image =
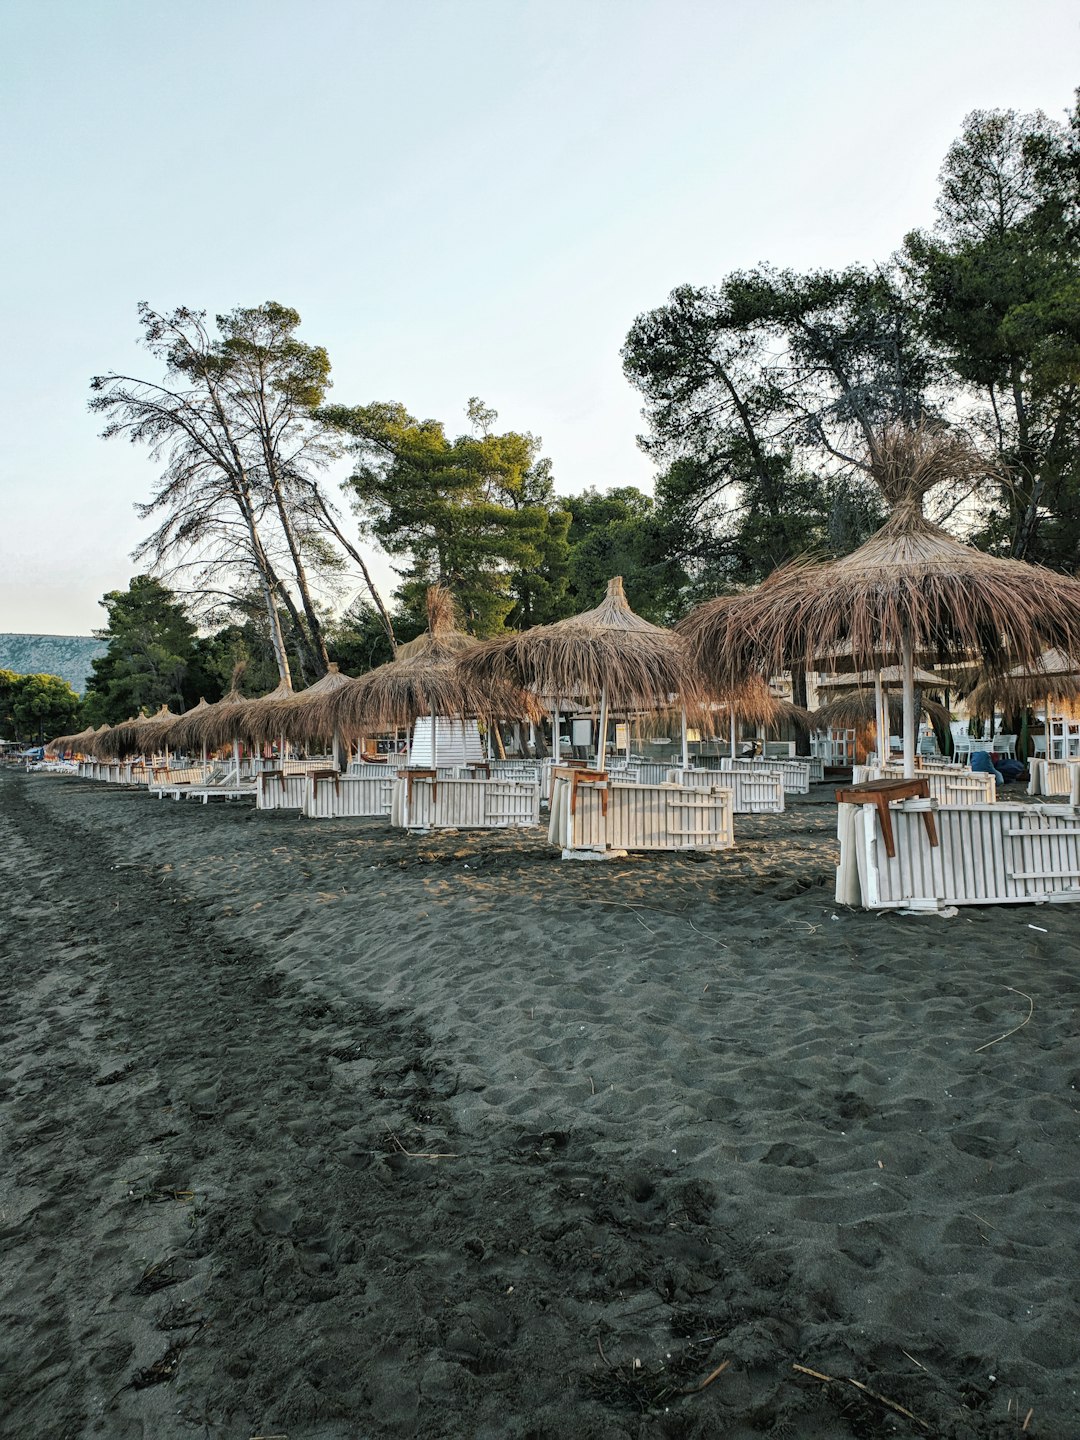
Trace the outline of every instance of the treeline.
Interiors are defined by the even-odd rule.
[[[81,710],[80,697],[68,683],[60,677],[48,674],[23,674],[0,668],[0,740],[16,741],[28,745],[39,744],[61,732],[75,721]]]
[[[841,554],[860,544],[883,517],[858,461],[890,421],[934,418],[970,431],[997,465],[985,491],[939,499],[983,548],[1070,571],[1080,565],[1080,105],[1060,124],[1039,113],[975,112],[944,159],[935,227],[907,235],[895,254],[878,264],[802,274],[766,266],[729,275],[716,286],[684,286],[632,324],[622,354],[624,373],[642,397],[645,428],[639,443],[658,465],[653,498],[632,487],[563,497],[537,436],[498,429],[498,415],[474,397],[458,434],[395,403],[331,404],[329,355],[298,337],[298,312],[274,302],[208,319],[187,308],[163,315],[141,306],[143,341],[161,371],[154,380],[111,374],[94,379],[91,406],[106,419],[105,433],[146,445],[163,470],[143,513],[155,526],[136,555],[175,592],[144,576],[107,598],[109,652],[97,664],[86,711],[92,720],[118,718],[141,705],[212,699],[244,661],[251,689],[316,680],[333,658],[354,672],[387,659],[422,626],[422,592],[434,580],[452,588],[467,627],[479,636],[553,620],[597,602],[609,574],[623,573],[635,609],[658,622],[673,621],[700,598],[752,584],[800,552]],[[373,540],[392,558],[400,582],[392,598],[378,593],[363,553]],[[326,475],[342,457],[352,462],[340,507]],[[143,622],[152,611],[163,629],[152,639]]]

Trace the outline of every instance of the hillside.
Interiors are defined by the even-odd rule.
[[[93,637],[0,633],[0,669],[7,669],[21,674],[42,673],[57,675],[65,680],[80,694],[84,693],[91,671],[91,661],[105,652],[105,643]]]

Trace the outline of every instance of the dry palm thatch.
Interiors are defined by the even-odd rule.
[[[235,729],[234,738],[255,746],[277,738],[281,733],[272,729],[274,716],[296,697],[290,684],[283,680],[273,690],[262,696],[239,700],[236,714],[232,718]]]
[[[97,744],[96,753],[106,758],[120,760],[136,755],[150,756],[158,752],[166,742],[170,732],[181,717],[170,711],[167,706],[162,705],[154,716],[136,716],[113,727]]]
[[[212,752],[231,744],[238,738],[237,723],[238,709],[245,699],[236,686],[235,676],[233,686],[220,701],[209,705],[204,701],[180,717],[170,733],[170,744],[175,750],[191,754],[203,748]]]
[[[876,694],[871,690],[853,690],[827,702],[812,715],[812,725],[817,730],[840,729],[860,730],[876,724]],[[943,706],[917,693],[915,710],[924,714],[938,730],[948,733],[951,720],[950,712]],[[890,727],[898,730],[902,723],[903,704],[901,695],[889,691],[885,696],[889,714]]]
[[[268,699],[259,734],[259,741],[271,742],[283,736],[288,742],[308,744],[316,740],[329,740],[333,738],[332,732],[324,734],[316,728],[317,716],[321,715],[320,704],[351,684],[351,679],[340,672],[338,665],[331,662],[326,674],[308,688],[273,704]]]
[[[334,686],[312,703],[304,720],[310,734],[354,738],[408,727],[421,715],[495,718],[524,721],[541,717],[540,705],[517,687],[498,681],[483,684],[460,674],[456,659],[476,644],[455,626],[452,598],[443,587],[432,586],[427,595],[429,629],[422,636],[398,648],[397,658],[364,675]]]
[[[604,695],[612,711],[668,709],[676,702],[696,710],[704,703],[701,682],[682,641],[673,632],[645,621],[629,608],[621,576],[610,579],[602,604],[582,614],[479,645],[463,656],[458,666],[466,681],[481,684],[501,683],[530,690],[552,705],[596,704]]]
[[[1001,677],[985,676],[979,677],[965,700],[968,711],[974,716],[985,719],[997,712],[1015,712],[1046,703],[1056,706],[1060,712],[1072,715],[1080,708],[1080,663],[1074,663],[1059,651],[1052,649],[1041,656],[1038,665],[1017,667]]]
[[[969,479],[986,465],[961,441],[929,427],[897,426],[886,432],[867,466],[894,507],[888,522],[868,541],[849,556],[825,564],[801,560],[782,568],[753,591],[734,599],[706,602],[678,626],[705,672],[733,680],[755,666],[771,673],[798,665],[848,642],[857,668],[877,669],[911,652],[958,656],[977,653],[990,673],[1001,673],[1013,664],[1034,664],[1044,649],[1053,644],[1070,654],[1080,653],[1080,581],[1014,560],[994,558],[956,540],[922,514],[922,498],[930,486],[946,479]]]
[[[49,752],[58,753],[69,751],[76,753],[85,753],[85,748],[90,742],[96,733],[93,727],[87,727],[82,731],[69,735],[59,736],[49,742],[47,748]]]
[[[85,753],[89,756],[96,759],[105,758],[103,752],[100,747],[107,742],[107,737],[112,728],[109,724],[104,723],[93,731],[85,747]]]

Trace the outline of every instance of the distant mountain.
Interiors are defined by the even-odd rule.
[[[91,672],[91,661],[106,652],[106,643],[92,637],[0,633],[0,668],[23,674],[43,673],[57,675],[67,681],[78,694],[84,694]]]

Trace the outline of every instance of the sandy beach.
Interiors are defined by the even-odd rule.
[[[1068,905],[967,910],[950,919],[850,912],[832,903],[836,811],[827,785],[779,817],[737,817],[737,849],[717,857],[641,857],[597,866],[562,864],[537,834],[405,836],[376,821],[313,822],[278,813],[164,802],[59,776],[0,774],[3,1170],[0,1176],[0,1430],[17,1437],[452,1437],[601,1440],[617,1437],[1068,1437],[1080,1434],[1080,1171],[1080,911]]]

